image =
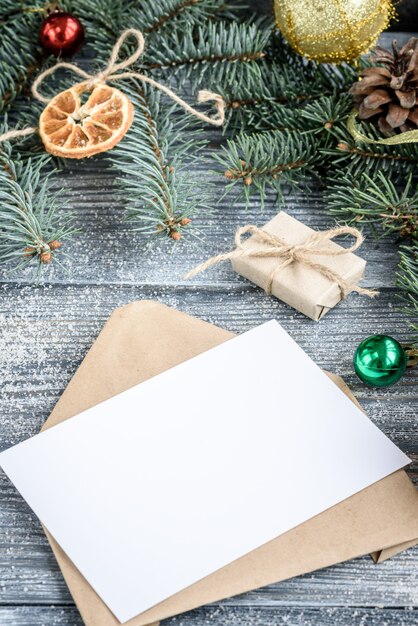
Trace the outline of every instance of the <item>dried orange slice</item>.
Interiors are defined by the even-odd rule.
[[[83,105],[82,97],[86,90],[86,85],[80,84],[60,93],[50,101],[40,116],[39,131],[46,151],[56,156],[79,159],[92,156],[111,149],[122,139],[132,123],[134,111],[133,106],[129,98],[118,89],[102,84],[94,87]]]

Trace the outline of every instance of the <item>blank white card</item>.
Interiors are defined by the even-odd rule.
[[[139,385],[0,454],[0,464],[37,515],[121,623],[128,620],[252,550],[406,465],[410,460],[337,388],[275,321],[270,321]]]

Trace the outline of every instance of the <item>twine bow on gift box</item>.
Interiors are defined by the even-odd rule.
[[[315,232],[299,244],[289,244],[278,236],[250,224],[238,229],[235,236],[235,249],[229,252],[212,257],[187,273],[184,278],[186,280],[207,269],[221,262],[241,257],[276,258],[280,261],[268,277],[265,291],[271,296],[273,282],[276,275],[293,262],[299,262],[309,268],[317,271],[325,277],[338,285],[341,293],[341,299],[344,299],[349,291],[355,291],[361,294],[371,297],[378,295],[378,291],[363,288],[347,281],[337,272],[323,264],[314,261],[313,257],[320,255],[332,257],[344,255],[351,253],[358,249],[364,241],[362,233],[358,230],[348,226],[344,226],[320,232]],[[339,235],[352,235],[356,240],[350,248],[331,249],[326,244]],[[256,242],[261,243],[264,247],[253,247],[244,246],[243,236],[251,234]]]

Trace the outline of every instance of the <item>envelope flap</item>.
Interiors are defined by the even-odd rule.
[[[41,429],[46,429],[124,391],[213,347],[233,337],[232,333],[154,301],[135,301],[114,311],[97,338]]]

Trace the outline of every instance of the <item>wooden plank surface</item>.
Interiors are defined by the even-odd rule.
[[[388,390],[371,390],[362,385],[354,376],[351,363],[356,344],[365,336],[382,331],[405,340],[409,333],[404,315],[398,312],[395,286],[396,248],[394,241],[368,239],[360,252],[368,262],[365,284],[381,289],[381,296],[374,301],[352,295],[319,323],[312,322],[234,274],[228,265],[218,267],[188,283],[181,280],[184,273],[204,258],[229,248],[236,226],[249,222],[262,224],[278,211],[273,196],[269,197],[262,215],[256,200],[247,211],[240,202],[233,207],[228,197],[208,215],[201,215],[198,221],[204,240],[199,246],[179,245],[173,249],[169,241],[148,247],[121,219],[121,209],[112,186],[114,175],[104,158],[73,165],[60,179],[60,183],[73,187],[67,202],[76,212],[83,235],[71,245],[71,276],[53,268],[46,285],[36,288],[28,286],[29,276],[3,276],[0,286],[0,451],[38,431],[113,309],[136,299],[155,299],[239,333],[275,317],[320,366],[344,376],[370,416],[413,460],[409,475],[418,481],[417,372],[410,372],[398,385]],[[166,621],[180,626],[278,624],[297,626],[366,625],[407,626],[418,623],[418,549],[414,548],[377,566],[365,557],[243,595]],[[36,518],[0,472],[0,626],[81,625],[81,621]],[[314,228],[324,228],[333,224],[324,211],[320,193],[288,195],[284,209]],[[214,197],[224,189],[221,175],[208,174],[206,165],[199,165],[203,181],[209,177],[215,185]]]
[[[238,609],[230,607],[203,607],[203,608],[164,622],[164,626],[201,626],[209,624],[221,624],[225,626],[276,626],[281,625],[296,626],[385,626],[392,624],[399,626],[412,626],[417,624],[415,611],[408,609],[373,609],[355,608],[351,609],[329,608],[322,610],[315,608],[298,608],[294,609],[263,607],[250,607],[243,609]],[[0,609],[0,623],[9,624],[16,626],[82,626],[82,622],[76,610],[70,607],[53,607],[49,609],[42,607],[9,607]]]

